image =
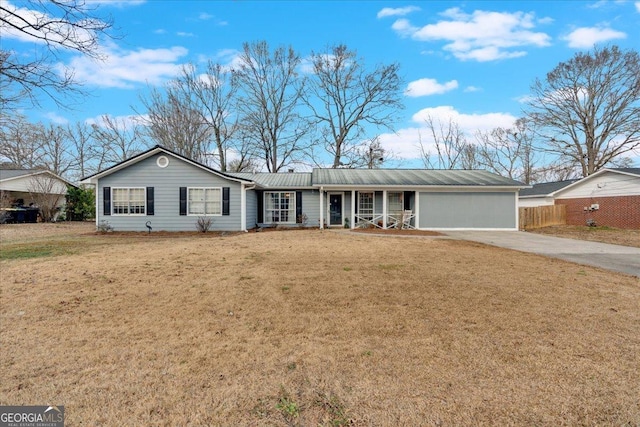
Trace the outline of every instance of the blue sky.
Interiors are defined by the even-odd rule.
[[[257,1],[94,1],[102,12],[112,15],[119,38],[103,41],[101,49],[107,60],[98,62],[68,53],[61,54],[61,63],[70,67],[93,95],[71,111],[59,110],[45,101],[41,109],[24,111],[33,121],[56,122],[95,121],[104,114],[116,117],[130,116],[141,110],[140,94],[147,92],[147,85],[161,85],[177,73],[182,63],[212,61],[231,65],[243,42],[266,40],[271,48],[291,44],[303,57],[337,43],[346,44],[369,64],[399,62],[405,84],[405,109],[395,127],[396,133],[382,134],[381,141],[409,166],[418,155],[417,140],[426,135],[424,118],[428,115],[446,120],[450,117],[469,132],[511,125],[520,114],[531,84],[536,77],[542,78],[560,62],[568,60],[578,51],[591,49],[594,44],[612,44],[640,50],[640,1]],[[34,48],[34,43],[3,34],[2,46],[27,54]]]

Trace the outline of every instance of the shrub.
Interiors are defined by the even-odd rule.
[[[213,221],[211,217],[199,216],[196,222],[196,229],[200,232],[204,233],[208,232],[212,225]]]

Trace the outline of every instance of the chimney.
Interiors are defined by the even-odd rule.
[[[294,173],[294,168],[289,168],[288,171],[290,173]]]

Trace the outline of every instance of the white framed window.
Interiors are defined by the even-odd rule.
[[[264,192],[265,202],[265,222],[276,223],[295,223],[296,221],[295,192]]]
[[[145,215],[146,211],[146,188],[142,187],[140,188],[112,188],[112,215]]]
[[[388,195],[387,208],[389,213],[396,214],[400,213],[404,210],[403,197],[403,192],[388,192],[387,195]]]
[[[188,215],[222,215],[222,193],[221,188],[188,188],[188,193],[187,197],[188,205]]]
[[[372,219],[374,212],[374,192],[359,192],[358,203],[358,214],[360,217]]]

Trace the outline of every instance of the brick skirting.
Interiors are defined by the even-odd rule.
[[[566,223],[569,225],[587,225],[587,220],[593,220],[599,226],[607,226],[619,228],[634,229],[640,229],[640,195],[634,196],[598,197],[575,199],[556,199],[554,204],[559,205],[561,204],[566,206]],[[591,211],[585,211],[585,207],[590,208],[594,204],[598,204],[600,209]]]

